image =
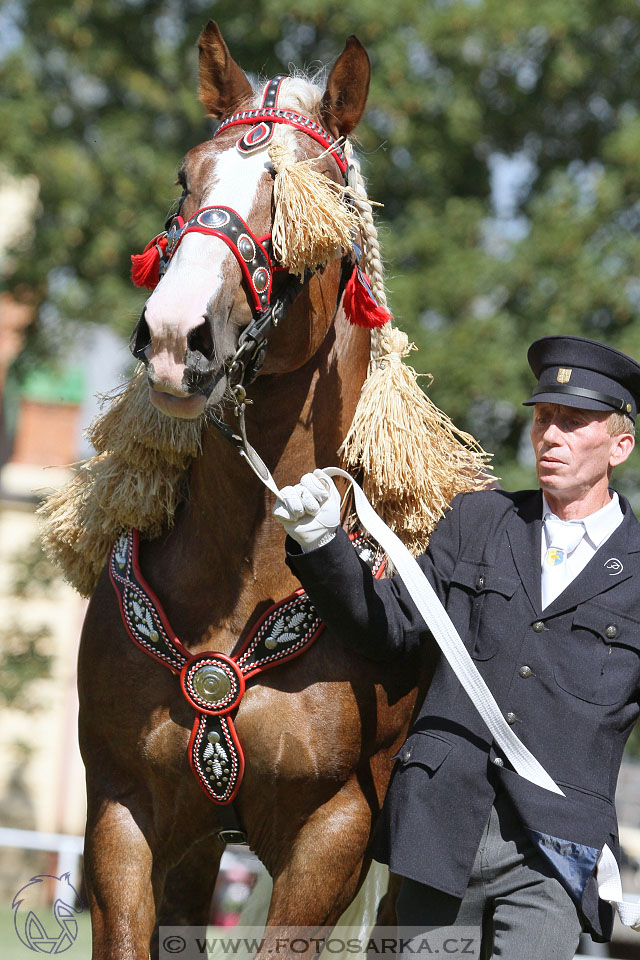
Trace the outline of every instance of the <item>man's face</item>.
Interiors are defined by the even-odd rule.
[[[531,438],[536,458],[536,468],[539,485],[547,496],[565,503],[581,500],[591,489],[607,489],[611,469],[627,457],[630,450],[622,452],[619,436],[611,437],[607,428],[608,413],[595,411],[548,403],[537,403],[534,408]]]

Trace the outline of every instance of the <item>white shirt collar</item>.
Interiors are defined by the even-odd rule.
[[[620,524],[624,517],[621,509],[618,494],[611,489],[612,500],[604,506],[592,514],[581,519],[586,531],[586,535],[596,549],[607,539]],[[554,516],[543,492],[543,508],[542,513],[543,519],[548,514]]]

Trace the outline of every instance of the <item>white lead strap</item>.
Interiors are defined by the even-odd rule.
[[[373,510],[360,487],[346,472],[331,466],[323,471],[330,476],[340,476],[350,481],[353,489],[356,511],[360,521],[389,557],[445,657],[495,740],[518,774],[535,784],[554,793],[564,796],[562,791],[542,766],[519,739],[505,719],[491,692],[475,666],[453,623],[418,564],[406,547]]]
[[[419,565],[402,542],[375,512],[360,487],[346,471],[336,467],[326,467],[323,472],[331,477],[339,476],[345,479],[352,487],[356,512],[362,525],[388,556],[438,645],[491,734],[517,773],[534,784],[561,796],[566,795],[516,735],[503,716],[495,699],[478,671],[454,625]],[[600,898],[611,903],[617,910],[623,924],[640,932],[640,898],[623,895],[618,865],[610,848],[605,844],[597,861],[596,878]],[[277,486],[267,468],[260,462],[268,477],[247,460],[268,489],[279,496]]]
[[[428,580],[407,548],[374,511],[358,484],[344,470],[331,467],[324,470],[327,475],[344,477],[352,486],[356,511],[360,521],[389,557],[440,648],[492,735],[517,773],[538,786],[565,797],[563,792],[542,766],[512,731],[472,660],[453,624]],[[618,912],[622,923],[640,932],[640,898],[623,894],[618,864],[610,848],[605,844],[600,854],[596,868],[596,879],[599,897],[613,905]]]

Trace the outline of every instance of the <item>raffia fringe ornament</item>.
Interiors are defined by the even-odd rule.
[[[175,420],[160,413],[150,402],[146,374],[140,369],[122,392],[112,397],[108,408],[94,422],[89,431],[89,437],[98,454],[84,462],[75,477],[44,501],[39,511],[43,521],[42,543],[50,557],[61,566],[67,580],[84,596],[89,596],[93,591],[112,544],[123,527],[133,526],[149,537],[155,536],[171,525],[177,507],[184,498],[186,471],[192,459],[199,454],[202,421]]]
[[[411,351],[405,334],[384,321],[388,316],[375,226],[359,169],[350,164],[350,206],[344,201],[345,189],[312,168],[313,160],[298,162],[285,144],[273,143],[269,150],[276,169],[273,238],[277,260],[299,275],[353,248],[353,233],[361,233],[364,249],[363,270],[372,280],[365,325],[371,328],[372,360],[350,430],[340,450],[344,466],[356,474],[362,471],[364,490],[376,509],[416,555],[425,548],[432,529],[456,493],[484,488],[494,482],[488,475],[488,456],[470,436],[461,432],[421,391],[414,370],[401,361]],[[78,591],[88,597],[93,591],[115,538],[124,527],[132,525],[151,538],[172,524],[176,509],[186,495],[186,475],[192,459],[199,455],[203,422],[175,420],[161,414],[150,402],[145,371],[141,367],[132,380],[95,421],[88,434],[98,454],[82,464],[76,476],[41,505],[44,547]],[[154,257],[136,261],[140,281],[152,283],[155,277],[152,269],[162,250],[153,249]],[[357,305],[351,311],[364,323]]]
[[[355,474],[363,470],[363,489],[375,509],[415,555],[424,551],[433,528],[457,493],[485,488],[495,481],[487,474],[489,457],[469,434],[459,431],[445,414],[437,408],[419,387],[415,371],[401,361],[411,350],[406,334],[388,324],[382,331],[382,352],[372,361],[350,429],[340,449],[345,468]]]
[[[291,273],[303,277],[306,269],[312,269],[353,249],[353,233],[359,226],[358,215],[344,201],[345,188],[328,178],[313,167],[319,158],[298,161],[285,143],[275,142],[268,149],[276,171],[274,187],[275,212],[272,234],[275,256]]]

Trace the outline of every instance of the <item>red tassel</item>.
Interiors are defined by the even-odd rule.
[[[131,273],[131,279],[136,286],[143,286],[149,289],[154,289],[159,281],[159,269],[160,261],[167,248],[167,237],[162,233],[148,243],[141,255],[131,255],[132,268]]]
[[[368,277],[356,265],[345,288],[343,299],[343,306],[346,314],[351,324],[371,329],[382,327],[391,320],[391,314],[384,308],[377,303],[373,295]]]

